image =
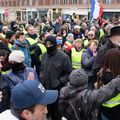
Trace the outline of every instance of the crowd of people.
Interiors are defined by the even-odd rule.
[[[69,19],[63,19],[59,17],[53,22],[46,20],[42,21],[38,20],[31,20],[28,25],[20,23],[16,20],[14,21],[10,21],[8,25],[6,22],[0,21],[0,113],[0,120],[71,120],[120,120],[120,69],[120,17],[116,18],[116,21],[99,19],[101,20],[90,21],[86,18],[80,19],[79,16],[74,13]]]

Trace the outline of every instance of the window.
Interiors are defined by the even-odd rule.
[[[9,7],[10,6],[12,6],[12,1],[10,0],[8,2]]]
[[[17,0],[17,6],[20,6],[20,0]]]
[[[9,2],[8,4],[8,0],[5,0],[5,6],[8,6]]]
[[[87,0],[82,0],[82,4],[86,5],[87,4]]]
[[[63,0],[63,4],[67,4],[67,0]]]
[[[56,5],[60,4],[60,0],[55,0],[55,5]]]
[[[106,0],[106,4],[111,4],[112,2],[112,0]]]
[[[26,2],[27,6],[29,6],[29,0],[26,0],[27,4]]]
[[[13,6],[17,6],[17,1],[15,0],[13,2]]]
[[[77,0],[72,0],[72,4],[77,4]]]
[[[45,5],[48,5],[48,0],[45,0]]]

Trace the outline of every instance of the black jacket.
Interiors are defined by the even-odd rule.
[[[109,39],[106,43],[107,44],[105,44],[99,49],[96,57],[93,65],[92,71],[94,82],[97,78],[97,74],[101,67],[102,62],[106,52],[111,49],[113,48],[117,48],[116,47]]]
[[[4,80],[4,76],[0,74],[0,91],[2,91],[2,93],[3,97],[1,102],[0,103],[0,112],[6,111],[5,110],[10,108],[10,91],[7,83],[5,79]]]
[[[98,108],[105,102],[113,97],[117,94],[119,93],[120,89],[120,76],[119,78],[113,79],[109,84],[98,90],[90,89],[89,90],[86,84],[83,84],[81,85],[79,87],[77,82],[76,85],[77,83],[76,87],[73,86],[69,83],[66,87],[62,88],[62,89],[60,93],[59,108],[61,115],[62,118],[63,116],[69,120],[98,120],[99,109]]]
[[[72,69],[72,65],[68,56],[64,53],[61,51],[57,50],[55,51],[51,55],[47,54],[48,53],[43,54],[41,64],[41,81],[43,85],[46,89],[56,89],[58,90],[65,85],[65,83],[69,81],[69,74],[71,73]]]

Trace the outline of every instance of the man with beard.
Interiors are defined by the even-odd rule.
[[[72,70],[72,66],[69,58],[66,54],[59,50],[57,50],[57,46],[56,39],[54,36],[48,36],[45,41],[45,44],[47,51],[42,57],[41,66],[41,75],[40,73],[41,78],[41,82],[45,88],[46,89],[51,90],[51,89],[60,91],[60,90],[69,80],[69,74],[70,74]],[[48,118],[51,118],[53,120],[60,120],[58,110],[58,100],[53,104],[48,106]]]

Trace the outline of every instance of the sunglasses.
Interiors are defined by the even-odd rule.
[[[93,34],[89,34],[88,36],[93,36]]]

